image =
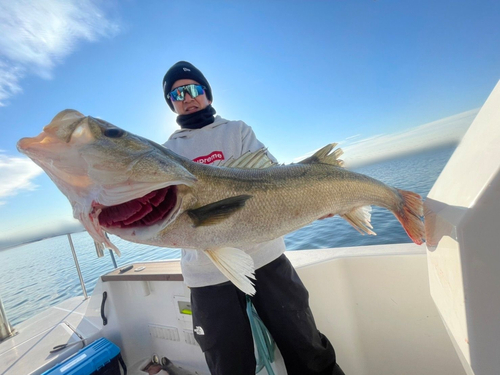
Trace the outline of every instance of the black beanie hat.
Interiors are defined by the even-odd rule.
[[[184,61],[179,61],[170,68],[165,75],[163,81],[163,88],[165,99],[171,110],[174,111],[173,105],[170,99],[167,98],[168,93],[172,90],[172,85],[178,80],[183,79],[189,79],[193,80],[206,87],[205,92],[208,100],[212,102],[212,93],[211,88],[209,83],[201,72],[195,66],[188,62]]]

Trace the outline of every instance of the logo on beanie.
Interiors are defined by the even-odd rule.
[[[184,67],[183,69],[185,72],[189,71],[190,73],[191,70],[187,68]]]

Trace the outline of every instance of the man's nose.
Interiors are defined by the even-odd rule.
[[[184,94],[184,98],[183,102],[188,102],[194,100],[190,94],[186,92]]]

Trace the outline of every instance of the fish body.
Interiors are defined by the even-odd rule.
[[[279,166],[263,169],[241,169],[219,168],[193,163],[185,166],[197,177],[197,183],[191,187],[183,189],[186,197],[193,196],[192,201],[188,198],[178,217],[169,226],[158,232],[154,245],[168,244],[173,247],[194,248],[213,248],[223,246],[238,247],[252,243],[257,243],[273,239],[298,229],[322,217],[333,214],[348,215],[353,211],[370,205],[380,206],[392,210],[404,210],[401,192],[372,178],[337,167],[320,163]],[[239,197],[245,201],[243,207],[224,217],[221,221],[205,225],[202,217],[197,224],[196,207],[204,207],[214,202],[222,202],[233,197]],[[366,226],[361,231],[372,234],[371,227]],[[212,219],[209,211],[207,220]]]
[[[96,242],[118,251],[103,232],[109,232],[129,241],[146,244],[203,251],[228,278],[247,294],[254,294],[254,289],[250,280],[253,276],[252,258],[239,249],[253,243],[259,243],[279,237],[326,216],[340,215],[363,234],[375,234],[370,223],[370,206],[374,205],[389,209],[397,217],[412,240],[418,244],[423,243],[422,201],[418,194],[390,187],[373,178],[344,169],[340,160],[341,150],[330,144],[298,164],[270,166],[264,149],[244,156],[223,166],[213,166],[195,163],[155,143],[127,132],[103,120],[87,117],[76,111],[66,110],[57,115],[37,138],[24,138],[18,142],[18,149],[42,167],[71,202],[74,216],[81,221]]]

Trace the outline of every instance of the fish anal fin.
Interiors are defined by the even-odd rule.
[[[324,147],[317,151],[311,156],[299,162],[301,164],[314,164],[316,163],[334,165],[332,166],[342,167],[344,163],[343,160],[338,159],[343,153],[342,149],[340,148],[335,149],[338,143],[333,143]]]
[[[240,209],[243,208],[247,200],[253,196],[249,195],[240,195],[221,200],[195,209],[188,210],[187,213],[192,220],[195,227],[202,226],[213,225],[219,223],[227,218]]]
[[[221,272],[225,276],[238,288],[246,294],[251,295],[255,294],[254,284],[251,280],[255,280],[254,272],[255,272],[253,259],[246,253],[240,249],[229,247],[221,247],[223,248],[208,249],[204,251],[205,253],[214,264]]]
[[[371,224],[371,206],[362,206],[352,210],[346,214],[340,215],[343,218],[353,226],[356,230],[362,234],[376,235],[376,233],[370,229],[374,229]]]

